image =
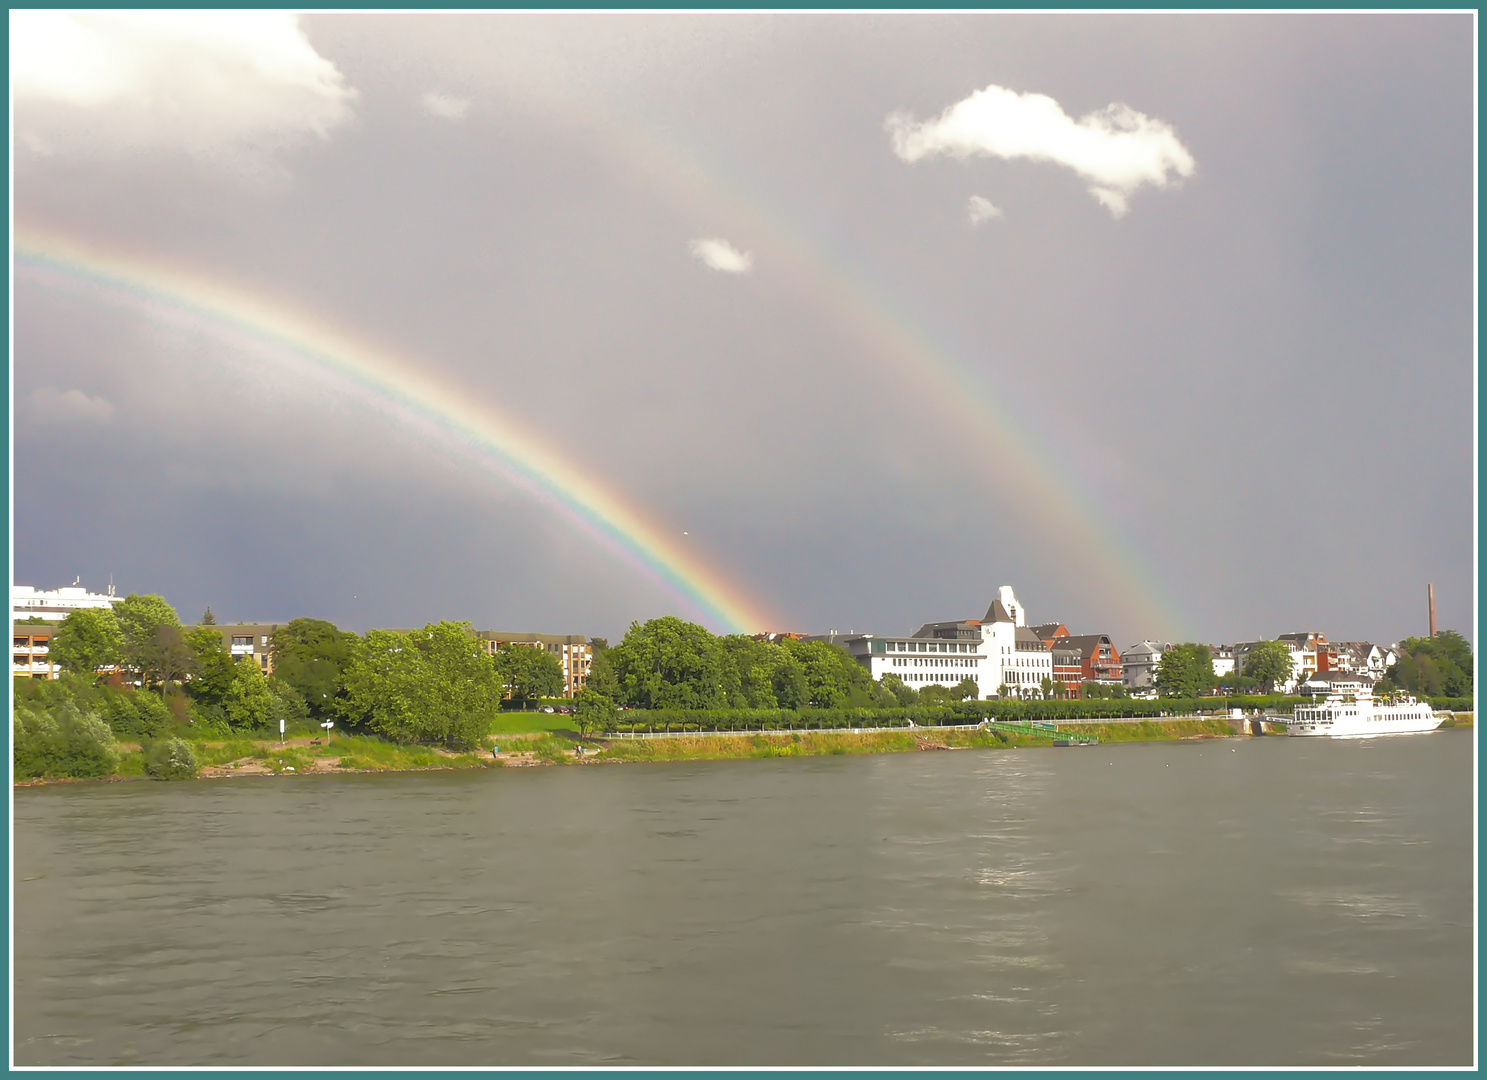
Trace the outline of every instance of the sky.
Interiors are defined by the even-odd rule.
[[[481,628],[621,637],[629,623],[672,613],[724,630],[904,634],[929,621],[981,617],[1000,585],[1011,584],[1030,617],[1130,645],[1143,639],[1229,643],[1303,630],[1383,643],[1426,632],[1426,583],[1434,583],[1438,625],[1475,636],[1474,19],[1468,15],[217,15],[12,13],[12,581],[162,594],[191,622],[209,605],[220,622],[322,617],[352,630],[466,619]]]

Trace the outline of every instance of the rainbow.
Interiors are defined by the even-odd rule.
[[[668,531],[511,422],[477,406],[408,361],[361,342],[338,327],[295,313],[288,305],[137,258],[103,252],[56,235],[17,227],[12,241],[15,273],[48,286],[81,290],[158,320],[188,324],[232,346],[269,350],[321,376],[406,425],[435,433],[488,471],[516,483],[562,514],[683,602],[694,616],[732,632],[755,632],[776,626],[737,584],[731,583],[668,537]]]
[[[1172,600],[1149,556],[1138,549],[1118,522],[1126,511],[1091,472],[1101,457],[1079,432],[1065,429],[1054,440],[1028,423],[1038,410],[991,383],[966,359],[813,236],[809,228],[674,140],[601,101],[571,98],[550,90],[545,100],[549,114],[640,181],[664,192],[668,205],[725,232],[740,245],[760,251],[757,273],[781,281],[860,347],[858,358],[876,366],[881,376],[917,388],[912,397],[943,426],[978,441],[980,470],[996,497],[1007,501],[1026,525],[1038,528],[1046,547],[1078,572],[1081,587],[1148,633],[1177,640],[1199,621]],[[1003,568],[1003,577],[985,582],[988,594],[1011,575]]]

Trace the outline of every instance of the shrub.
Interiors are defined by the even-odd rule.
[[[173,730],[175,723],[169,708],[156,694],[133,690],[104,690],[97,698],[98,708],[117,739],[142,743],[165,736]]]
[[[15,772],[18,776],[37,777],[99,777],[111,774],[119,763],[109,726],[95,713],[81,711],[75,704],[68,702],[50,712],[22,708],[17,710],[13,722]]]
[[[190,745],[180,738],[171,737],[156,741],[145,750],[144,770],[146,774],[157,780],[189,779],[195,777],[199,766],[196,756]]]

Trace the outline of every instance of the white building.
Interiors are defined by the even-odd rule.
[[[1172,647],[1169,643],[1144,640],[1123,651],[1121,657],[1123,667],[1122,681],[1127,690],[1137,694],[1152,691],[1158,667],[1163,654]]]
[[[94,594],[81,587],[79,577],[72,585],[53,590],[39,590],[30,586],[14,585],[12,589],[12,622],[17,623],[35,617],[58,623],[74,610],[110,608],[124,599],[116,596],[112,584],[107,594]]]
[[[1365,642],[1337,642],[1334,646],[1338,669],[1347,672],[1368,677],[1376,682],[1384,677],[1388,669],[1398,660],[1394,650]]]
[[[1210,646],[1210,651],[1214,676],[1221,679],[1235,673],[1235,656],[1234,649],[1226,644],[1219,646]]]
[[[930,685],[953,687],[968,677],[976,683],[978,699],[996,696],[1004,687],[1013,694],[1041,693],[1043,678],[1052,679],[1052,651],[1026,624],[1025,613],[1009,586],[1001,586],[983,620],[962,620],[926,624],[907,637],[881,637],[872,634],[830,635],[814,638],[842,647],[878,680],[890,672],[915,690]]]

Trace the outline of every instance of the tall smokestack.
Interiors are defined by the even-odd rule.
[[[1433,587],[1433,583],[1427,585],[1429,616],[1429,636],[1433,639],[1436,635],[1436,624],[1434,600]]]

